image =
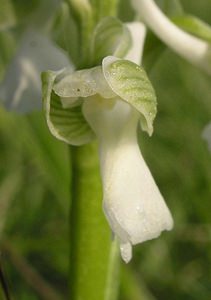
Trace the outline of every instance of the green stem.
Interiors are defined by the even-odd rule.
[[[72,148],[71,155],[73,169],[72,178],[72,201],[70,218],[71,234],[71,253],[70,257],[71,261],[70,272],[70,300],[117,300],[117,295],[118,285],[119,253],[117,249],[117,242],[112,240],[111,233],[102,211],[102,193],[99,170],[97,145],[95,143],[84,146]]]

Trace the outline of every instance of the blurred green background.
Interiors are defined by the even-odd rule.
[[[129,265],[122,264],[122,271],[120,293],[120,300],[211,300],[211,167],[211,154],[201,136],[203,128],[211,119],[211,79],[166,48],[156,59],[148,72],[158,96],[158,113],[155,123],[155,134],[150,138],[144,133],[139,133],[142,152],[174,217],[175,226],[172,232],[165,233],[158,239],[136,246],[134,250],[134,257]],[[21,116],[6,112],[2,106],[0,112],[0,249],[1,253],[0,262],[4,269],[14,299],[27,300],[36,300],[41,299],[52,300],[67,299],[68,291],[68,261],[69,257],[68,240],[69,182],[70,181],[68,147],[55,139],[49,133],[42,113],[34,113],[27,116]],[[211,2],[183,0],[184,9],[211,24]],[[20,0],[14,2],[16,6],[10,21],[15,23],[19,17],[22,21],[23,14],[30,14],[31,6]],[[0,73],[3,77],[6,64],[12,52],[11,47],[6,53],[2,46],[0,50]],[[131,19],[131,12],[126,9],[126,1],[122,1],[121,14],[123,19]],[[26,26],[25,18],[19,27]],[[21,6],[25,6],[25,12],[21,11]],[[36,1],[30,1],[32,7]]]

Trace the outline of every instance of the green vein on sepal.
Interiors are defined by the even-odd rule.
[[[107,56],[112,55],[122,58],[126,55],[130,47],[132,42],[130,33],[127,27],[120,21],[114,17],[104,17],[101,21],[96,27],[94,32],[93,37],[91,44],[91,50],[92,64],[95,65],[101,64],[102,59]]]
[[[43,103],[48,127],[51,133],[57,138],[69,144],[76,145],[81,145],[87,143],[94,138],[94,134],[83,116],[81,109],[81,106],[75,106],[71,108],[63,108],[62,103],[59,96],[54,93],[53,88],[54,82],[56,78],[61,72],[55,72],[49,71],[42,73]]]
[[[182,15],[173,17],[172,20],[174,23],[184,30],[206,41],[210,43],[211,43],[211,26],[198,18],[194,16],[186,14]]]
[[[141,115],[141,126],[143,130],[147,131],[150,136],[153,132],[153,122],[157,112],[157,102],[155,92],[149,79],[148,78],[146,73],[143,68],[130,61],[126,60],[118,59],[111,57],[106,57],[103,61],[103,67],[104,75],[108,83],[113,91],[124,100],[136,109]]]

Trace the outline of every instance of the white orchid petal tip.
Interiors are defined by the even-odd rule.
[[[124,263],[128,263],[131,260],[132,256],[132,247],[130,242],[125,242],[127,243],[120,243],[120,247],[121,255],[122,259],[126,262]]]

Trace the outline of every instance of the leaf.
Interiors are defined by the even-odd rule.
[[[211,26],[196,17],[191,15],[186,14],[184,15],[179,16],[172,18],[172,20],[173,22],[184,30],[206,41],[210,43],[211,43]]]
[[[47,123],[50,131],[55,137],[69,144],[74,145],[81,145],[89,142],[94,136],[94,134],[85,120],[81,111],[81,106],[78,106],[66,109],[63,108],[60,98],[52,90],[55,79],[59,72],[48,71],[43,73],[42,72],[43,95],[44,108],[46,116]]]
[[[18,171],[16,172],[12,172],[10,173],[2,180],[0,188],[1,203],[0,216],[0,241],[2,238],[3,233],[5,225],[5,224],[9,215],[9,209],[15,195],[19,189],[21,185],[22,177],[21,173]]]
[[[126,55],[130,47],[131,43],[131,38],[130,33],[127,27],[116,18],[112,17],[105,17],[96,27],[93,36],[91,50],[92,64],[94,65],[101,64],[102,59],[107,56],[112,55],[122,58]]]
[[[33,161],[39,171],[43,174],[44,180],[43,185],[47,185],[51,190],[58,200],[60,206],[65,214],[67,213],[67,204],[64,200],[68,199],[69,195],[69,171],[67,163],[69,160],[68,150],[66,146],[54,138],[49,131],[45,121],[43,117],[43,112],[35,112],[32,114],[28,115],[24,118],[20,116],[18,121],[22,123],[20,130],[21,133],[19,139],[23,147],[28,153],[29,157],[33,157]],[[15,125],[13,123],[13,128]]]
[[[141,125],[143,130],[147,131],[150,136],[153,131],[153,121],[156,115],[157,109],[157,105],[156,96],[153,88],[148,78],[146,73],[143,68],[130,61],[118,59],[114,57],[106,57],[103,61],[103,69],[104,75],[106,79],[112,90],[124,100],[134,107],[141,115]]]

